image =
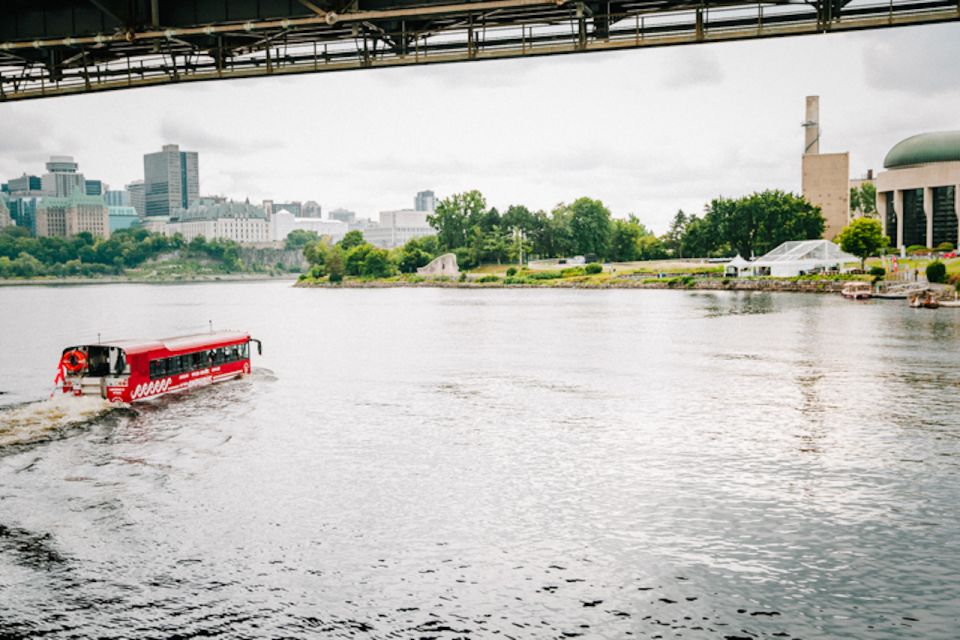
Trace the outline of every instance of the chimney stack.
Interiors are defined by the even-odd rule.
[[[805,129],[805,140],[804,155],[809,154],[814,155],[819,154],[819,140],[820,136],[819,119],[819,96],[806,96],[806,118],[803,126]]]

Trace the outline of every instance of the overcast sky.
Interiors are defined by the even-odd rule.
[[[900,139],[922,131],[960,129],[960,23],[876,31],[517,60],[191,84],[0,105],[0,180],[42,170],[49,154],[73,155],[88,178],[102,179],[117,188],[143,175],[142,155],[170,142],[200,153],[201,192],[254,200],[317,200],[326,211],[343,206],[369,218],[384,210],[411,207],[416,190],[433,189],[439,197],[475,187],[501,210],[513,202],[541,210],[585,195],[603,200],[618,217],[633,213],[654,230],[662,232],[677,209],[698,213],[711,197],[777,188],[799,192],[805,95],[820,94],[821,152],[850,151],[852,176],[882,168],[883,155]]]

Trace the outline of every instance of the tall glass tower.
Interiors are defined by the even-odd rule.
[[[198,152],[182,152],[177,144],[163,145],[161,151],[144,155],[144,213],[146,217],[169,216],[179,210],[188,208],[191,203],[199,198]]]

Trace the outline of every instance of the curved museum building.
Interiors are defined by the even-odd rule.
[[[960,212],[960,131],[917,134],[896,144],[885,157],[884,170],[876,177],[877,206],[886,234],[897,247],[921,245],[933,248],[945,242],[958,246],[960,242],[958,219]]]

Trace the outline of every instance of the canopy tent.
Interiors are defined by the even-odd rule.
[[[738,253],[732,260],[725,264],[724,269],[724,276],[730,276],[739,277],[742,271],[749,269],[752,266],[751,262],[745,259]]]
[[[749,264],[754,275],[768,275],[780,277],[790,277],[825,270],[840,270],[847,263],[860,261],[854,256],[844,252],[835,243],[825,240],[806,240],[804,241],[787,241]]]

